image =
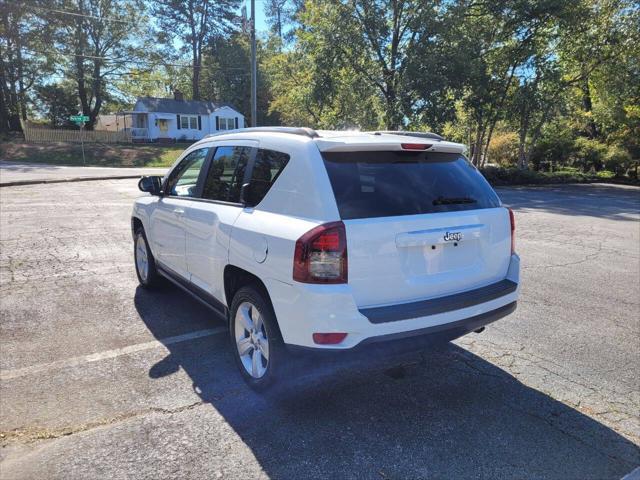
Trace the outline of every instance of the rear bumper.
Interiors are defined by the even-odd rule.
[[[374,324],[405,320],[414,318],[423,317],[456,310],[484,303],[515,292],[518,286],[516,282],[506,279],[484,287],[460,293],[432,299],[395,305],[363,309],[358,310]]]
[[[291,284],[265,278],[265,284],[269,293],[285,344],[294,350],[298,347],[323,350],[351,350],[357,347],[414,337],[433,336],[449,339],[458,337],[511,313],[515,307],[519,292],[519,256],[512,255],[507,275],[489,285],[459,294],[406,304],[359,309],[348,284],[327,285]],[[313,342],[313,333],[326,333],[343,332],[348,334],[341,343],[334,345],[318,345]]]
[[[315,353],[322,355],[343,355],[364,353],[368,355],[370,351],[375,350],[376,356],[383,354],[391,355],[421,350],[436,345],[448,342],[479,329],[514,312],[517,307],[517,301],[508,304],[488,312],[468,318],[448,323],[416,330],[377,336],[367,338],[351,349],[330,349],[292,345],[286,344],[289,351],[296,354]]]

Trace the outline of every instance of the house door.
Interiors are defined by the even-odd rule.
[[[168,120],[166,119],[158,119],[158,124],[160,132],[160,137],[162,137],[166,138],[168,135]]]

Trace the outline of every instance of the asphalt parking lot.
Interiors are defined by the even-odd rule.
[[[299,378],[261,397],[244,386],[233,364],[222,320],[179,291],[168,287],[154,294],[138,288],[133,265],[129,221],[132,200],[138,195],[135,179],[0,187],[0,477],[4,479],[165,478],[255,478],[402,479],[477,478],[620,479],[640,464],[640,189],[600,185],[500,189],[501,198],[516,211],[517,247],[522,258],[522,294],[517,312],[479,333],[464,337],[441,351],[399,359],[392,364],[344,367]]]

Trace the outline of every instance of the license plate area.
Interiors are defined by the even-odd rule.
[[[476,238],[472,238],[461,241],[442,243],[435,243],[431,245],[417,246],[400,249],[400,258],[403,270],[405,274],[412,277],[437,274],[472,268],[480,261],[480,240]]]

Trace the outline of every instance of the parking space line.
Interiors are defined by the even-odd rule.
[[[218,334],[225,332],[227,328],[222,326],[211,329],[206,329],[166,338],[127,346],[120,348],[61,360],[49,363],[30,366],[16,369],[0,371],[0,381],[8,380],[56,369],[66,368],[113,358],[163,346],[165,346],[187,341]]]

